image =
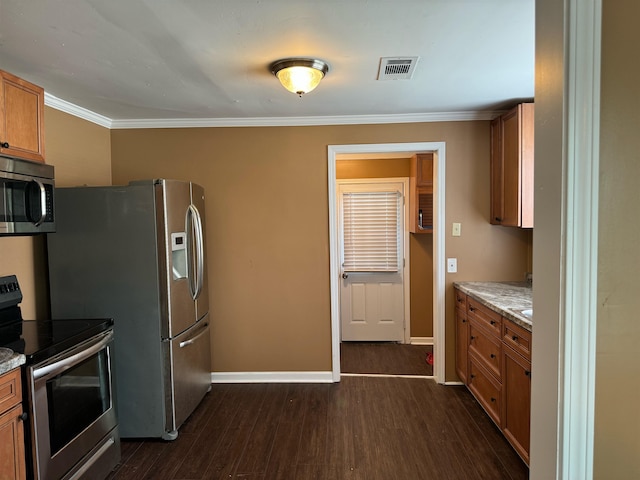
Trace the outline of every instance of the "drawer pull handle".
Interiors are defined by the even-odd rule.
[[[496,321],[492,320],[490,322],[491,325],[495,325]]]

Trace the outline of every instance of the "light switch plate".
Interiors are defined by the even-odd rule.
[[[447,272],[450,273],[457,273],[457,258],[448,258],[447,261]]]
[[[453,223],[452,230],[452,236],[461,236],[461,223]]]

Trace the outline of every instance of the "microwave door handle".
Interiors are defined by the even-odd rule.
[[[44,185],[38,180],[32,180],[36,183],[39,189],[40,197],[41,214],[40,219],[34,222],[35,226],[39,226],[45,220],[47,212],[46,191]]]

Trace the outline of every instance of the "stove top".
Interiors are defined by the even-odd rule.
[[[25,354],[27,364],[36,364],[60,353],[112,327],[113,319],[61,319],[59,320],[25,320],[0,328],[0,346],[9,348],[15,352]]]
[[[9,348],[15,352],[25,354],[27,364],[36,364],[60,353],[112,327],[114,322],[111,318],[95,319],[65,319],[43,320],[24,320],[21,315],[21,311],[17,304],[22,298],[17,280],[14,275],[9,277],[0,277],[0,346]]]

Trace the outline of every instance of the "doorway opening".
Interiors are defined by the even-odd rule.
[[[328,150],[329,228],[330,234],[331,315],[332,357],[332,377],[335,382],[340,381],[341,370],[340,363],[340,341],[341,337],[340,308],[340,282],[342,278],[338,236],[337,180],[336,169],[338,157],[347,159],[351,156],[374,155],[378,158],[393,158],[393,154],[403,153],[409,156],[416,153],[434,153],[433,173],[434,177],[433,202],[433,377],[439,383],[445,383],[445,304],[444,298],[445,290],[444,214],[445,208],[445,142],[418,142],[416,143],[340,145],[329,145]]]

